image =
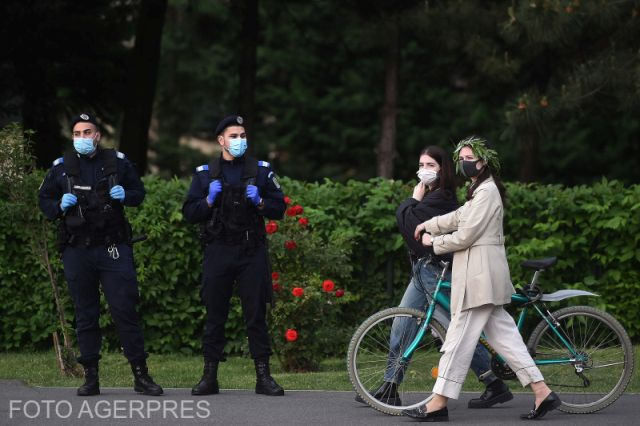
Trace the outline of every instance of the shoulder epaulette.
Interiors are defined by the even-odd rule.
[[[125,159],[125,154],[119,151],[116,151],[117,158],[121,159]]]
[[[270,167],[270,163],[265,161],[258,161],[258,166],[265,167]]]
[[[52,166],[53,167],[54,167],[60,164],[63,164],[64,160],[64,157],[61,157],[53,161]]]
[[[198,166],[196,169],[196,173],[199,172],[204,171],[208,171],[209,169],[208,163],[204,165]]]

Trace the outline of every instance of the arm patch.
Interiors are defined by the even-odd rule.
[[[281,187],[276,177],[275,173],[271,172],[268,177],[272,182],[274,185],[278,190],[282,188]]]

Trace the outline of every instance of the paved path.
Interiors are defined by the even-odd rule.
[[[408,418],[385,415],[354,401],[352,392],[328,391],[288,391],[284,397],[267,397],[245,390],[223,390],[221,394],[204,397],[192,397],[187,389],[166,389],[163,397],[149,397],[136,394],[130,388],[103,388],[101,396],[85,398],[75,397],[75,388],[53,388],[29,387],[16,380],[0,380],[0,425],[85,425],[89,424],[112,425],[136,425],[173,426],[197,424],[281,426],[279,425],[298,425],[309,426],[324,425],[339,426],[348,425],[387,426],[416,424]],[[463,393],[458,401],[451,401],[449,406],[451,423],[469,425],[524,425],[523,421],[519,420],[519,414],[528,411],[532,402],[531,394],[524,393],[516,394],[514,400],[494,408],[486,410],[471,410],[466,408],[467,401],[479,394]],[[636,425],[640,423],[640,394],[625,394],[614,405],[598,413],[586,415],[570,415],[556,411],[548,414],[542,424],[562,426],[569,425],[591,426],[616,425]]]

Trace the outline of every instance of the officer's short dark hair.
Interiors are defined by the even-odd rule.
[[[215,132],[216,137],[223,133],[226,128],[230,126],[244,126],[244,120],[242,116],[236,115],[229,115],[221,120],[217,126]]]
[[[80,122],[84,122],[94,124],[99,131],[99,126],[96,119],[92,114],[86,113],[83,112],[73,117],[70,122],[70,126],[72,131],[76,124]]]

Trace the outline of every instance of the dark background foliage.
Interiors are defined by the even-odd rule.
[[[262,159],[272,162],[279,174],[306,181],[368,179],[377,176],[406,179],[413,175],[418,151],[429,143],[447,146],[474,132],[489,137],[501,154],[505,179],[574,185],[599,181],[602,175],[628,184],[640,181],[640,124],[637,112],[640,105],[640,0],[591,2],[574,0],[480,1],[361,1],[189,0],[61,1],[7,0],[0,4],[0,79],[0,126],[14,120],[33,130],[38,165],[45,168],[68,146],[69,134],[66,123],[69,116],[87,108],[98,113],[112,141],[143,169],[166,177],[187,175],[208,156],[197,148],[206,147],[219,118],[236,111],[246,116],[251,149]]]

